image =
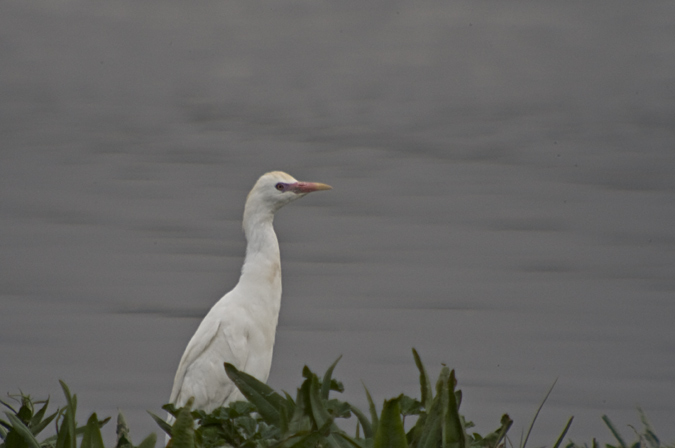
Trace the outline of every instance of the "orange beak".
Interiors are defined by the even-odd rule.
[[[330,190],[333,188],[328,185],[323,183],[307,182],[297,182],[289,185],[289,190],[298,193],[308,193],[316,191],[325,190]]]

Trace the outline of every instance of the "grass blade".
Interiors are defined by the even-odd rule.
[[[607,415],[603,415],[602,418],[606,425],[612,433],[618,442],[620,447],[623,448],[627,448],[627,446],[617,429],[616,429],[611,421]]]
[[[363,385],[367,398],[369,405],[369,409],[371,416],[371,422],[373,431],[377,432],[377,428],[379,427],[379,421],[377,412],[376,407],[371,396],[371,395],[365,385]]]
[[[58,380],[66,397],[67,404],[63,414],[63,419],[57,435],[56,448],[76,448],[76,423],[75,419],[77,403],[77,398],[71,394],[69,389],[65,382]]]
[[[419,377],[421,393],[421,401],[427,411],[428,412],[431,407],[433,398],[433,392],[430,380],[427,372],[417,351],[413,348],[412,350],[415,363],[417,367],[420,372],[420,377]]]
[[[536,411],[532,421],[529,427],[524,440],[520,448],[525,448],[528,440],[533,428],[539,414],[557,382],[558,378],[556,378],[543,399]]]
[[[18,413],[11,405],[6,402],[2,400],[0,400],[0,404],[4,405],[6,407],[11,410],[14,414],[18,414]]]
[[[638,412],[640,416],[641,421],[644,427],[644,436],[648,443],[654,448],[660,447],[660,441],[656,435],[644,412],[642,408],[638,407]]]
[[[148,413],[163,431],[170,436],[172,435],[172,425],[168,423],[160,417],[150,411],[147,411]]]
[[[357,418],[360,424],[363,429],[363,434],[365,439],[370,439],[374,437],[373,427],[363,412],[354,406],[350,405],[350,410]],[[357,432],[357,439],[359,436]]]
[[[572,423],[574,417],[572,415],[568,421],[564,429],[557,440],[553,446],[553,448],[559,448],[559,447],[563,440]]]

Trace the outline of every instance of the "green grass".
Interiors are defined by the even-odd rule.
[[[444,366],[433,384],[417,352],[413,349],[414,360],[419,372],[420,398],[401,395],[385,400],[379,414],[367,388],[368,412],[364,412],[348,403],[333,396],[344,391],[343,384],[331,377],[339,357],[320,378],[306,366],[302,372],[303,380],[294,398],[286,393],[279,393],[229,364],[224,365],[227,374],[247,399],[209,413],[191,409],[191,402],[179,409],[169,404],[162,407],[176,418],[172,426],[156,415],[149,413],[162,430],[171,436],[168,448],[214,448],[224,446],[248,448],[508,448],[515,448],[506,435],[514,422],[507,414],[503,414],[494,431],[484,434],[470,432],[474,425],[458,412],[464,396],[457,386],[455,372]],[[16,404],[0,401],[5,408],[6,419],[0,419],[0,448],[105,448],[100,430],[111,418],[100,420],[94,412],[84,425],[79,427],[76,421],[77,397],[61,382],[67,405],[50,414],[46,413],[50,401],[33,402],[30,396],[22,393],[13,398]],[[633,430],[637,440],[629,445],[607,416],[601,417],[616,439],[616,445],[605,444],[605,448],[664,448],[640,409],[643,430]],[[150,434],[137,445],[133,444],[123,414],[118,414],[116,448],[154,448],[157,442],[156,434]],[[560,448],[572,423],[571,417],[560,434],[552,437],[552,448]],[[549,394],[550,389],[536,412],[524,439],[517,448],[525,448],[536,419]],[[335,421],[355,417],[354,433],[348,433]],[[56,435],[38,441],[39,434],[52,423],[56,426]],[[568,442],[565,448],[598,448],[598,443],[594,438],[590,445]],[[407,431],[405,420],[409,415],[417,418]]]

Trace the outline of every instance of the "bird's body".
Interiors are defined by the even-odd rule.
[[[209,412],[232,401],[244,398],[224,372],[225,361],[265,383],[269,375],[276,330],[281,303],[282,284],[279,245],[273,226],[274,213],[284,205],[312,191],[331,189],[326,184],[299,182],[284,172],[271,172],[262,176],[248,195],[244,213],[243,226],[247,242],[246,256],[239,281],[234,289],[221,298],[209,311],[188,344],[177,370],[169,402],[179,407],[184,406],[190,397],[194,397],[193,408],[202,409]]]

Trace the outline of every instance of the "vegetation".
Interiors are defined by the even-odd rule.
[[[21,394],[17,401],[20,406],[18,410],[6,402],[0,401],[9,411],[5,412],[7,420],[0,419],[0,437],[3,441],[0,448],[78,448],[77,439],[80,439],[79,448],[104,448],[100,428],[109,421],[110,417],[100,421],[95,413],[91,414],[85,426],[78,427],[76,422],[77,396],[71,394],[65,382],[59,381],[66,398],[66,406],[45,417],[49,400],[34,403],[29,395]],[[121,413],[118,418],[117,439],[116,448],[154,448],[157,438],[154,432],[136,447],[131,444],[128,436],[129,432]],[[55,422],[56,434],[39,442],[37,437],[51,422]],[[35,413],[34,404],[42,404],[41,408]]]
[[[367,388],[365,392],[369,405],[368,413],[364,413],[349,403],[330,397],[331,392],[343,392],[343,385],[331,377],[339,357],[321,378],[307,368],[303,369],[303,381],[294,399],[286,393],[281,394],[231,365],[225,364],[225,371],[249,401],[232,403],[211,413],[191,409],[191,402],[180,409],[168,404],[163,407],[176,418],[172,425],[152,413],[152,417],[171,438],[168,448],[212,448],[224,446],[248,448],[499,448],[513,445],[506,435],[514,422],[505,413],[495,431],[482,435],[468,431],[474,426],[459,413],[463,395],[458,389],[454,371],[444,366],[434,387],[417,353],[413,350],[414,359],[419,371],[420,399],[401,395],[385,401],[379,415]],[[6,420],[0,419],[0,448],[105,448],[99,429],[111,419],[99,420],[94,412],[85,425],[78,427],[76,421],[77,396],[71,394],[65,383],[60,382],[68,404],[47,416],[49,401],[33,402],[30,396],[22,394],[14,398],[18,406],[0,401],[7,409]],[[664,448],[640,410],[644,428],[634,443],[628,445],[608,417],[602,417],[617,441],[616,445],[607,444],[605,448]],[[147,437],[137,446],[132,443],[124,417],[119,413],[116,448],[154,448],[158,439],[154,433]],[[351,436],[336,423],[336,419],[347,419],[353,415],[356,419],[355,433]],[[57,434],[40,441],[36,438],[53,421]],[[572,422],[571,417],[561,434],[551,448],[559,448]],[[569,442],[565,448],[598,448],[595,438],[589,446]],[[414,417],[410,429],[405,429],[406,417]],[[525,448],[528,436],[517,448]],[[536,420],[536,413],[527,436]],[[34,405],[42,405],[36,412]]]

